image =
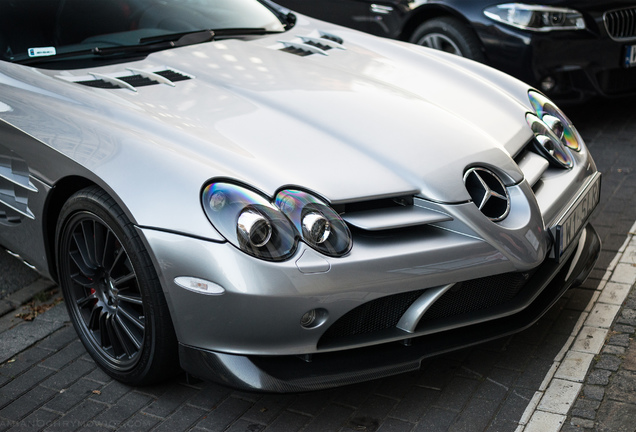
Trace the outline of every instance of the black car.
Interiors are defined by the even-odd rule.
[[[498,3],[488,0],[276,0],[281,5],[310,16],[379,35],[439,49],[483,62],[515,76],[540,89],[553,98],[564,100],[581,100],[591,95],[618,96],[636,94],[636,2],[625,0],[596,1],[584,0],[544,0],[540,3]]]

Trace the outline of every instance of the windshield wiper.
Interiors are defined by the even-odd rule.
[[[198,31],[166,35],[157,37],[145,38],[140,39],[138,45],[100,48],[96,47],[90,50],[95,55],[103,56],[108,55],[141,52],[157,51],[170,48],[180,47],[213,41],[215,37],[215,32],[211,30],[196,30]]]

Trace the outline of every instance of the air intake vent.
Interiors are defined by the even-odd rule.
[[[327,55],[327,51],[334,49],[345,50],[342,39],[334,35],[320,31],[320,37],[302,36],[298,36],[301,42],[291,41],[280,41],[284,46],[281,51],[286,52],[300,56],[306,56],[314,54]]]
[[[127,74],[123,72],[119,74],[107,75],[92,73],[88,76],[82,77],[77,77],[70,79],[67,77],[61,77],[79,84],[91,87],[105,89],[111,89],[126,88],[135,92],[137,88],[152,85],[163,84],[175,86],[175,82],[192,79],[192,76],[175,70],[166,68],[157,71],[151,70],[140,70],[130,68]]]
[[[629,8],[611,11],[604,14],[604,20],[607,31],[611,38],[620,41],[632,39],[636,39],[636,7]]]

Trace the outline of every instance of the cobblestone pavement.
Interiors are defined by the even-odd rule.
[[[326,391],[292,395],[267,395],[239,392],[215,384],[189,381],[183,375],[159,386],[134,388],[120,384],[101,372],[84,350],[69,323],[63,304],[55,305],[58,294],[38,297],[34,303],[19,307],[35,294],[54,287],[45,280],[16,277],[13,263],[6,266],[0,258],[0,290],[6,292],[0,304],[0,354],[0,431],[143,430],[164,431],[320,431],[416,432],[420,431],[493,431],[540,430],[541,422],[527,422],[553,413],[546,391],[544,404],[532,404],[546,388],[546,377],[554,377],[555,362],[572,343],[572,338],[601,295],[599,288],[608,286],[607,268],[615,266],[617,253],[630,254],[622,248],[636,217],[636,180],[632,174],[636,164],[636,119],[633,100],[592,102],[582,107],[571,107],[567,110],[585,137],[603,174],[602,199],[593,221],[603,240],[603,250],[598,263],[585,285],[569,291],[535,326],[514,336],[428,360],[419,372]],[[636,296],[633,289],[625,304],[614,305],[618,318],[605,326],[609,336],[601,354],[591,356],[589,375],[584,371],[578,380],[579,390],[561,416],[556,430],[634,430],[636,423],[636,358],[633,337],[636,320]],[[625,296],[634,284],[622,283]]]

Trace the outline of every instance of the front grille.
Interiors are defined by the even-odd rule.
[[[622,40],[636,38],[636,7],[634,7],[607,12],[604,16],[604,20],[607,32],[613,39]]]
[[[612,95],[620,95],[627,92],[632,92],[636,91],[636,68],[631,68],[627,69],[616,69],[600,72],[602,73],[597,74],[597,79],[600,87],[605,94]]]
[[[415,301],[423,294],[425,290],[416,291],[386,296],[366,303],[355,308],[336,321],[325,333],[320,340],[319,345],[337,340],[341,338],[370,333],[395,327],[402,316]]]
[[[513,300],[529,279],[531,273],[507,273],[458,283],[433,304],[421,319],[416,331],[420,330],[438,320],[457,317],[503,305]],[[361,335],[368,335],[379,331],[395,328],[401,317],[408,309],[426,290],[420,290],[383,297],[369,302],[355,308],[336,321],[324,334],[319,341],[318,347],[335,344],[344,339]]]
[[[513,299],[529,279],[530,273],[509,273],[477,279],[457,284],[450,289],[432,305],[422,318],[418,327],[424,326],[432,321],[454,317],[502,305]]]

